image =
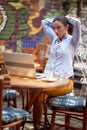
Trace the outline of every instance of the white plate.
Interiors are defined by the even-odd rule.
[[[46,77],[43,73],[39,74],[41,73],[37,73],[36,76],[37,79],[41,78],[45,78]]]
[[[37,76],[43,76],[45,74],[43,73],[36,73]]]
[[[42,78],[42,81],[53,82],[54,82],[58,79],[56,78]]]

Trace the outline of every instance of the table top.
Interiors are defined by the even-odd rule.
[[[47,81],[42,81],[42,79],[29,78],[19,77],[14,76],[10,76],[11,82],[11,88],[16,89],[14,88],[19,89],[36,89],[37,88],[38,89],[39,88],[43,90],[44,89],[51,89],[57,87],[66,86],[64,85],[69,85],[69,79],[59,79],[55,81],[51,82]]]

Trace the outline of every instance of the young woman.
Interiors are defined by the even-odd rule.
[[[80,42],[81,36],[81,26],[80,26],[81,24],[79,20],[80,19],[70,17],[66,16],[68,17],[62,16],[58,16],[58,17],[50,19],[42,20],[43,27],[46,33],[52,42],[52,45],[50,51],[50,56],[48,61],[46,65],[45,72],[48,71],[53,73],[53,75],[58,75],[59,71],[62,70],[65,72],[65,77],[68,78],[72,78],[74,74],[73,73],[73,67],[72,65],[74,57],[77,47]],[[73,30],[72,35],[69,35],[68,31],[69,29],[69,25],[72,24],[73,26]]]
[[[47,36],[48,36],[52,44],[50,48],[50,55],[45,68],[44,73],[53,73],[51,74],[55,77],[58,77],[60,72],[60,70],[64,72],[64,77],[69,78],[70,80],[70,85],[65,87],[67,88],[64,91],[63,89],[61,90],[57,89],[57,88],[51,91],[48,91],[46,92],[47,96],[57,96],[69,93],[73,90],[73,75],[74,77],[73,69],[73,65],[72,65],[75,54],[77,47],[80,42],[81,36],[81,24],[80,19],[67,16],[68,17],[62,16],[57,16],[59,17],[48,19],[42,20],[42,24]],[[35,92],[30,91],[29,99],[32,100],[32,96],[33,98],[33,113],[34,121],[40,121],[42,116],[43,108],[43,93],[40,93],[39,90]],[[73,31],[71,36],[68,32],[70,24],[74,25],[73,26]],[[35,130],[39,128],[39,125],[35,124]]]

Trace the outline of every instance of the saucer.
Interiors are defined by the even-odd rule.
[[[42,78],[42,81],[53,82],[54,82],[58,79],[56,78],[50,78],[44,77],[46,78]]]

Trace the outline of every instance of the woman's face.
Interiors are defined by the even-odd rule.
[[[68,31],[68,25],[64,26],[64,24],[59,21],[55,20],[57,21],[53,22],[53,27],[54,31],[60,40],[62,40],[62,38],[63,38],[67,35]]]

